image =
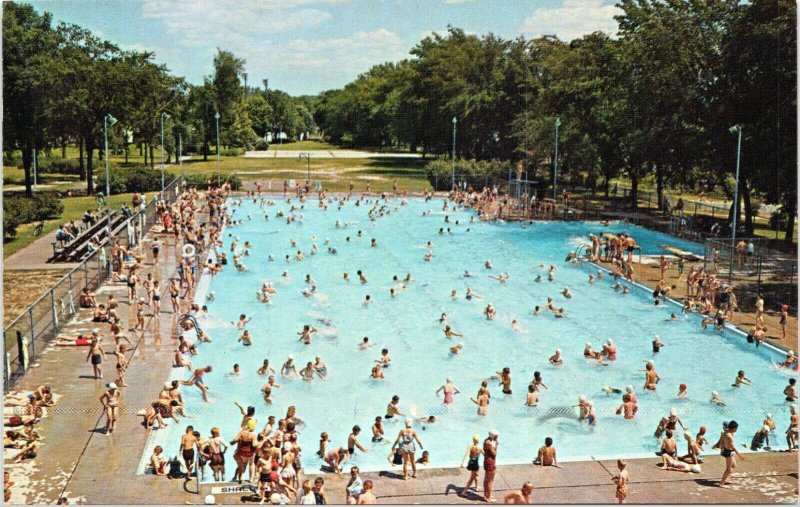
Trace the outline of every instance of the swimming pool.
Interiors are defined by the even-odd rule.
[[[586,222],[503,223],[468,223],[472,211],[442,211],[443,201],[412,199],[407,206],[390,200],[390,213],[371,222],[367,214],[374,203],[348,203],[339,211],[335,202],[324,212],[311,200],[300,211],[303,220],[289,225],[275,214],[292,206],[284,201],[262,207],[251,200],[236,208],[234,218],[244,221],[225,230],[225,249],[229,256],[232,237],[252,243],[251,256],[242,258],[250,271],[238,272],[230,265],[209,283],[217,298],[208,304],[210,315],[204,326],[214,342],[200,344],[200,355],[193,358],[196,367],[211,364],[215,370],[205,378],[213,403],[205,404],[195,387],[182,388],[189,412],[196,416],[153,433],[144,458],[158,442],[169,456],[176,455],[186,423],[207,436],[212,426],[218,426],[227,440],[236,435],[241,417],[232,402],[255,406],[260,430],[269,414],[281,418],[292,404],[307,424],[300,428],[303,466],[313,472],[322,464],[315,454],[321,431],[329,432],[333,446],[344,446],[353,424],[361,425],[360,441],[370,449],[349,460],[363,469],[387,469],[388,445],[369,442],[374,416],[383,415],[392,395],[399,395],[401,413],[439,417],[437,424],[415,424],[433,466],[457,466],[474,432],[484,436],[493,427],[500,432],[499,464],[529,462],[547,435],[553,438],[561,460],[653,454],[659,444],[652,434],[658,422],[674,406],[693,433],[704,424],[714,440],[723,420],[737,419],[740,423],[739,440],[747,444],[768,411],[773,413],[779,427],[778,447],[785,444],[782,433],[788,420],[788,407],[781,394],[789,376],[772,365],[780,357],[769,348],[749,349],[740,333],[701,331],[697,315],[667,322],[676,305],[654,307],[648,291],[633,289],[627,296],[613,291],[610,276],[589,284],[588,273],[596,267],[564,263],[565,253],[579,245],[590,232],[628,232],[642,245],[644,254],[659,254],[662,242],[686,250],[697,250],[693,244],[627,224]],[[259,390],[265,379],[255,373],[266,357],[277,371],[290,353],[300,368],[320,355],[330,370],[327,381],[277,380],[283,386],[273,391],[273,405],[265,405]],[[511,368],[514,394],[506,397],[492,380],[490,415],[479,417],[472,401],[481,382],[506,366]],[[639,397],[639,412],[633,421],[615,415],[621,396],[601,393],[603,384],[621,388],[632,384]],[[583,345],[589,340],[597,350],[610,337],[619,347],[619,359],[604,368],[582,358]],[[534,371],[540,371],[549,389],[542,391],[538,408],[524,407],[526,390]],[[593,428],[577,420],[575,404],[582,393],[594,402],[599,421]],[[647,359],[653,359],[662,379],[655,393],[643,393],[643,367]],[[382,381],[371,380],[369,371],[385,346],[393,359]],[[462,392],[448,408],[434,392],[450,376]],[[252,347],[236,342],[241,333],[232,324],[241,312],[253,318],[247,327],[253,335]],[[531,308],[544,305],[549,295],[568,317],[556,320],[548,311],[533,317]],[[259,304],[255,293],[266,279],[279,289],[270,305]],[[393,275],[403,277],[410,272],[414,280],[395,299],[389,296]],[[296,334],[307,323],[321,330],[310,345],[301,345]],[[447,340],[438,321],[442,312],[462,338]],[[744,369],[754,386],[737,389],[730,386],[739,369]],[[385,423],[387,440],[393,441],[402,425],[402,416]],[[301,295],[307,273],[317,282],[318,294],[312,298]],[[547,360],[557,347],[563,350],[564,366],[552,367]],[[713,389],[729,402],[727,407],[712,406],[708,401]],[[499,313],[493,321],[486,320],[482,309],[491,301]],[[667,346],[653,355],[650,342],[657,333]],[[512,277],[503,285],[487,276],[507,271]],[[547,269],[538,266],[556,264],[555,282],[547,282]],[[466,344],[458,357],[448,353],[455,340]],[[680,383],[688,384],[688,399],[675,399]],[[428,240],[434,243],[432,262],[423,262]],[[299,249],[306,255],[304,261],[284,261]],[[366,335],[375,346],[363,352],[358,346]],[[465,301],[467,287],[485,299]],[[240,376],[228,376],[234,362],[242,366]],[[173,370],[174,378],[189,378],[186,368]],[[567,285],[575,296],[568,300],[558,293]],[[360,284],[355,271],[362,269],[369,283]],[[509,323],[516,318],[525,330],[515,332]],[[320,252],[309,256],[314,235]],[[449,295],[454,288],[461,297],[453,302]],[[491,259],[494,269],[484,269],[484,260]],[[369,294],[373,302],[366,308],[361,304]],[[532,281],[538,273],[545,279],[540,284]],[[328,245],[336,248],[337,255],[327,254]],[[229,457],[228,478],[234,467]]]

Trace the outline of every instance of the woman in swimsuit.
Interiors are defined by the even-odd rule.
[[[480,469],[479,460],[480,456],[483,454],[483,450],[479,444],[480,440],[480,436],[477,434],[473,435],[472,444],[468,448],[463,458],[462,459],[461,468],[464,468],[464,461],[469,458],[466,468],[470,471],[470,476],[465,486],[459,496],[464,496],[473,484],[477,490],[478,478],[478,474]]]
[[[412,427],[413,423],[412,419],[408,418],[405,422],[405,428],[401,430],[392,446],[392,450],[397,447],[400,442],[399,449],[403,457],[403,465],[404,481],[410,478],[407,472],[409,462],[412,468],[412,474],[411,478],[416,478],[416,462],[414,458],[415,448],[414,441],[416,441],[422,450],[424,448],[416,432]]]
[[[447,405],[454,403],[454,395],[461,392],[452,382],[451,378],[447,377],[445,384],[440,387],[436,392],[437,396],[441,390],[444,394],[444,404]]]
[[[477,399],[473,398],[469,399],[478,406],[477,413],[478,415],[485,416],[489,414],[489,395],[487,390],[482,386],[479,390]]]
[[[251,482],[254,480],[253,458],[257,447],[260,443],[257,435],[253,432],[256,426],[255,420],[249,420],[246,428],[242,429],[238,435],[229,443],[232,445],[236,443],[237,447],[234,455],[234,459],[237,464],[237,469],[231,482],[242,482],[242,477],[249,464],[250,468]]]
[[[786,330],[788,315],[788,309],[789,309],[788,305],[782,305],[781,310],[780,324],[782,331],[782,340],[786,340]]]

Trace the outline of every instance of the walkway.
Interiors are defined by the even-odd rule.
[[[420,153],[398,153],[376,152],[352,150],[269,150],[267,151],[249,151],[245,153],[244,158],[277,158],[296,159],[302,154],[305,159],[306,154],[313,159],[357,159],[380,158],[394,158],[419,159],[422,157]]]
[[[47,263],[47,260],[52,257],[53,253],[52,243],[55,242],[56,230],[44,235],[26,247],[3,260],[3,270],[22,270],[71,269],[79,264],[75,263]]]

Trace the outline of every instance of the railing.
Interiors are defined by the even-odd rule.
[[[155,223],[157,201],[162,200],[171,203],[177,199],[183,178],[179,177],[168,184],[162,193],[157,194],[143,209],[134,214],[109,233],[98,250],[81,260],[78,266],[67,273],[4,328],[4,392],[8,391],[11,385],[22,376],[45,348],[58,334],[61,329],[75,314],[79,307],[79,297],[82,290],[87,287],[91,290],[95,290],[112,275],[110,247],[113,239],[126,246],[137,244],[140,238],[130,232],[128,224],[142,235]]]

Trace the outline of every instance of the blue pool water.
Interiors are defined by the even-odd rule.
[[[692,432],[706,424],[709,438],[715,439],[723,421],[735,418],[740,422],[739,441],[748,443],[768,411],[773,413],[779,426],[778,445],[786,445],[782,435],[788,421],[788,407],[781,394],[789,376],[772,365],[780,356],[766,347],[750,350],[741,334],[701,331],[697,315],[666,322],[676,305],[654,307],[647,291],[636,288],[627,296],[612,291],[610,276],[589,285],[590,266],[565,263],[564,256],[592,232],[630,232],[646,254],[660,254],[660,243],[698,252],[698,246],[627,224],[571,223],[468,223],[472,211],[442,212],[443,201],[412,200],[403,207],[398,199],[389,202],[390,214],[372,221],[366,216],[372,205],[349,202],[339,211],[334,203],[325,212],[311,201],[301,210],[302,220],[290,225],[275,216],[278,211],[290,212],[285,200],[270,206],[247,201],[236,209],[234,217],[245,222],[225,229],[225,250],[230,258],[231,238],[252,242],[251,256],[243,258],[250,271],[238,273],[231,264],[209,284],[217,299],[208,303],[210,316],[205,325],[214,342],[201,344],[194,366],[213,365],[214,371],[205,377],[213,403],[205,404],[195,387],[183,387],[188,410],[197,417],[154,433],[145,455],[156,442],[164,445],[168,456],[176,455],[186,422],[206,436],[212,426],[221,427],[223,438],[234,438],[242,418],[232,402],[256,406],[260,430],[269,414],[281,418],[292,404],[307,424],[301,428],[302,463],[309,470],[320,469],[315,453],[321,431],[330,433],[333,445],[344,445],[353,424],[362,426],[361,442],[370,449],[349,461],[366,469],[386,468],[389,445],[370,443],[370,428],[376,415],[383,415],[392,395],[399,395],[401,413],[440,417],[438,424],[415,424],[433,466],[457,466],[474,432],[483,436],[494,427],[500,432],[499,463],[528,462],[547,436],[554,438],[561,460],[650,453],[659,448],[652,431],[673,405]],[[277,380],[283,386],[273,391],[273,405],[265,405],[259,389],[266,379],[255,374],[265,357],[277,371],[291,353],[300,368],[320,355],[330,368],[327,381]],[[491,381],[491,415],[481,418],[469,398],[476,395],[481,381],[507,366],[512,369],[513,395],[504,397],[496,381]],[[639,395],[639,413],[633,421],[615,415],[621,396],[601,393],[603,384],[623,389],[630,383]],[[588,340],[597,350],[607,338],[613,338],[619,349],[619,359],[605,368],[583,359],[582,350]],[[578,421],[574,405],[582,393],[594,402],[599,420],[594,428]],[[526,388],[537,369],[547,385],[537,408],[524,407]],[[369,371],[385,346],[393,359],[384,381],[371,381]],[[652,358],[662,378],[655,393],[643,393],[643,367]],[[254,338],[251,348],[236,342],[241,333],[231,323],[242,312],[253,318],[248,327]],[[450,376],[462,392],[448,408],[434,392]],[[568,315],[558,320],[548,312],[536,317],[530,312],[536,304],[543,307],[549,295]],[[265,280],[273,282],[278,290],[270,306],[258,303],[255,294]],[[414,281],[394,299],[389,295],[393,274],[402,277],[411,272]],[[301,345],[296,334],[307,323],[321,329],[311,345]],[[445,338],[438,317],[446,312],[450,326],[465,337],[451,341]],[[306,298],[301,293],[306,273],[317,281],[318,296]],[[735,389],[730,386],[739,369],[744,369],[754,386]],[[402,417],[386,422],[386,437],[392,442],[402,425]],[[547,360],[557,347],[563,349],[564,367],[552,367]],[[708,400],[713,389],[729,402],[727,407],[712,406]],[[488,322],[482,313],[487,300],[497,308],[497,319]],[[666,344],[659,354],[652,354],[651,341],[657,333]],[[512,277],[505,285],[487,277],[506,270]],[[486,298],[482,301],[463,299],[468,286]],[[459,357],[448,353],[455,340],[466,343]],[[434,242],[432,262],[423,262],[427,240]],[[547,270],[538,266],[556,264],[555,282],[547,282]],[[675,399],[680,383],[688,384],[688,399]],[[283,261],[299,249],[306,255],[304,261]],[[376,346],[364,352],[358,349],[364,335]],[[241,376],[227,376],[234,362],[241,365]],[[567,285],[575,296],[568,301],[558,293]],[[187,369],[175,369],[173,378],[189,378]],[[360,284],[355,271],[363,270],[369,283]],[[523,333],[511,329],[512,318],[522,323]],[[320,252],[309,256],[314,235]],[[438,235],[439,227],[450,227],[453,235]],[[374,302],[366,308],[361,304],[368,293]],[[484,270],[484,260],[491,259],[495,269]],[[453,302],[449,296],[454,288],[461,298]],[[339,254],[328,255],[327,246],[334,246]],[[350,273],[351,281],[343,281],[342,272]],[[330,319],[327,327],[315,319]],[[336,229],[337,220],[349,226]],[[543,283],[532,282],[541,273]],[[463,279],[465,269],[474,275]]]

